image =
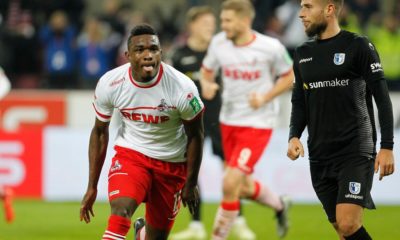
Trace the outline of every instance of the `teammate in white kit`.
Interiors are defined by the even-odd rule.
[[[3,204],[4,214],[6,222],[9,223],[13,222],[13,221],[15,217],[13,206],[13,191],[10,187],[6,186],[0,186],[0,200],[2,200]],[[3,98],[8,94],[11,89],[11,85],[10,81],[4,72],[4,71],[0,66],[0,103],[2,98]]]
[[[251,24],[254,17],[254,9],[249,0],[227,0],[222,5],[222,11],[220,15],[222,32],[217,34],[212,40],[203,63],[201,81],[203,98],[208,99],[213,97],[218,87],[214,80],[214,74],[221,68],[223,81],[222,104],[220,118],[223,146],[227,164],[223,181],[223,197],[222,202],[217,212],[213,229],[213,239],[225,239],[228,235],[232,225],[239,211],[239,198],[246,198],[254,200],[275,210],[278,223],[278,234],[281,238],[286,234],[288,227],[287,211],[291,201],[286,197],[279,197],[266,186],[251,178],[254,167],[261,156],[270,139],[278,111],[277,103],[274,98],[292,87],[293,80],[292,61],[283,45],[277,40],[258,33],[251,29]]]
[[[80,213],[81,221],[90,222],[97,193],[97,185],[106,154],[109,122],[114,109],[120,110],[122,121],[115,144],[116,153],[112,161],[108,177],[108,195],[112,209],[107,228],[102,239],[124,239],[130,227],[132,216],[139,204],[146,201],[146,223],[141,219],[135,223],[136,239],[143,239],[146,234],[146,239],[167,239],[179,209],[181,200],[192,212],[198,201],[197,179],[201,162],[203,139],[202,113],[204,108],[193,81],[167,64],[161,62],[161,48],[157,34],[150,25],[138,25],[131,32],[128,42],[128,49],[126,53],[129,63],[116,68],[103,75],[97,85],[93,105],[96,112],[96,121],[91,133],[89,147],[89,181],[87,191],[82,201]]]

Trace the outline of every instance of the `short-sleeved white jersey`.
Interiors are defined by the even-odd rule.
[[[124,147],[132,149],[150,157],[170,162],[181,162],[186,161],[185,156],[187,141],[187,137],[184,130],[183,121],[191,121],[203,111],[204,106],[199,97],[199,93],[192,80],[172,67],[164,63],[160,63],[160,69],[157,76],[151,81],[145,84],[135,81],[132,76],[130,64],[128,63],[108,72],[101,77],[96,88],[93,105],[95,109],[97,118],[101,121],[110,121],[114,108],[118,109],[122,118],[122,122],[120,126],[115,144]]]
[[[292,61],[285,48],[278,40],[253,31],[253,40],[247,44],[242,46],[235,46],[231,40],[227,39],[225,33],[221,32],[214,36],[211,42],[206,55],[203,61],[203,69],[216,72],[220,68],[223,81],[222,104],[220,116],[220,121],[225,124],[235,126],[245,126],[259,128],[270,128],[274,127],[279,108],[275,100],[255,110],[249,106],[249,96],[251,92],[257,92],[265,94],[272,88],[277,77],[289,72],[292,67]]]

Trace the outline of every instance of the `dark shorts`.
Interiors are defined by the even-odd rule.
[[[336,222],[336,205],[340,203],[352,203],[370,209],[376,209],[370,193],[372,186],[374,171],[374,159],[369,157],[360,157],[350,157],[340,162],[334,162],[324,165],[311,163],[310,165],[311,175],[313,187],[317,195],[322,204],[330,222]]]
[[[220,98],[217,98],[210,101],[206,100],[203,100],[205,107],[205,111],[203,119],[204,121],[204,125],[205,135],[206,137],[210,137],[212,145],[212,148],[213,154],[217,155],[221,160],[224,160],[223,147],[222,148],[221,133],[219,119],[219,112],[220,110],[221,102]]]

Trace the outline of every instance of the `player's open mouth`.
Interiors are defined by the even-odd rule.
[[[145,64],[143,65],[142,66],[143,70],[146,71],[153,71],[155,67],[155,64]]]

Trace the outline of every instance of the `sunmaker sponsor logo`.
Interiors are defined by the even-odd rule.
[[[311,82],[307,84],[304,84],[304,88],[307,89],[313,89],[331,87],[344,87],[349,85],[349,79],[337,79],[337,78],[333,80],[321,81],[315,82]]]

